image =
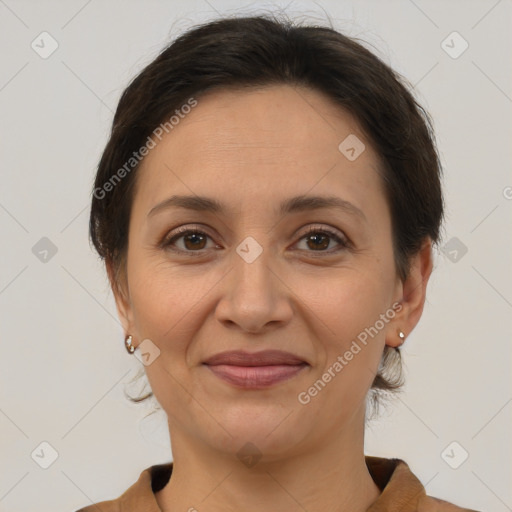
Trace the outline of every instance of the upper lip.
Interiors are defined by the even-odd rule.
[[[303,359],[291,353],[278,350],[265,350],[259,352],[251,353],[243,351],[228,351],[216,354],[204,361],[204,364],[213,365],[257,366],[284,365],[295,365],[307,363]]]

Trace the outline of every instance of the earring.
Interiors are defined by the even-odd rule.
[[[133,339],[131,335],[127,335],[125,339],[125,346],[128,353],[133,354],[134,350],[135,352],[135,348],[132,344],[132,339]]]
[[[398,335],[401,340],[401,344],[403,344],[405,340],[405,334],[401,331],[399,331]]]

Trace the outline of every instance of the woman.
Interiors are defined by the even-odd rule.
[[[432,264],[432,245],[438,241],[443,209],[439,161],[429,118],[393,71],[359,43],[331,29],[289,24],[265,16],[217,20],[192,29],[176,40],[134,79],[119,101],[110,138],[100,162],[94,186],[90,224],[91,240],[104,261],[126,335],[126,349],[141,358],[153,393],[167,414],[174,462],[148,467],[122,496],[81,510],[208,511],[338,510],[363,511],[435,511],[468,510],[429,496],[404,461],[363,455],[367,403],[401,387],[399,347],[420,320]]]

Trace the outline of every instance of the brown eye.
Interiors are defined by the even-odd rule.
[[[206,238],[203,234],[199,234],[195,232],[186,235],[182,235],[184,242],[185,247],[190,250],[197,249],[204,249]]]
[[[321,234],[317,234],[307,235],[307,239],[308,247],[316,249],[326,249],[329,245],[329,236],[324,234],[319,233]],[[313,244],[313,248],[310,244],[311,241]]]
[[[305,240],[308,252],[325,252],[329,253],[336,252],[349,246],[349,242],[345,238],[341,237],[338,233],[329,229],[325,228],[320,229],[312,226],[306,234],[301,237],[301,240]],[[327,250],[332,240],[338,243],[341,249]]]
[[[182,253],[199,256],[208,248],[207,243],[208,239],[213,240],[208,234],[198,229],[188,228],[180,228],[162,241],[161,247],[178,253]],[[349,247],[351,243],[344,237],[339,235],[336,231],[324,228],[311,227],[306,234],[301,237],[300,240],[305,240],[306,248],[300,249],[308,252],[325,253],[330,254],[338,252]],[[332,241],[335,241],[339,247],[329,248]],[[181,247],[176,243],[182,241]]]
[[[180,252],[197,252],[206,249],[206,245],[207,239],[212,237],[201,231],[196,229],[181,229],[177,234],[175,233],[171,236],[165,239],[162,243],[162,247]],[[181,239],[183,239],[183,247],[175,247],[175,243]]]

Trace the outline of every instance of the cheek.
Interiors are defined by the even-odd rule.
[[[185,267],[170,264],[164,261],[153,265],[147,262],[133,270],[132,277],[133,284],[130,289],[134,314],[134,320],[139,336],[152,339],[162,349],[167,351],[172,347],[172,351],[184,349],[180,340],[186,340],[190,330],[194,324],[197,329],[198,321],[197,315],[207,297],[207,292],[215,284],[215,279],[205,272],[198,276],[196,271],[195,276]]]
[[[386,327],[392,317],[390,313],[391,283],[383,279],[377,268],[373,267],[375,271],[363,273],[354,270],[345,272],[337,279],[332,279],[325,283],[323,294],[316,298],[317,303],[314,309],[315,316],[329,328],[323,330],[323,335],[317,334],[322,341],[324,354],[319,363],[316,377],[320,377],[329,371],[338,378],[331,379],[336,382],[332,387],[332,392],[343,398],[345,402],[358,402],[371,385],[384,348]]]
[[[385,326],[379,316],[387,311],[387,305],[379,288],[383,284],[357,276],[353,283],[350,279],[344,279],[329,289],[325,296],[324,307],[318,313],[332,331],[328,339],[323,339],[324,357],[315,372],[312,383],[320,381],[327,383],[323,389],[315,407],[320,407],[320,403],[339,404],[340,408],[333,416],[347,414],[359,407],[373,382],[385,343]],[[323,384],[319,383],[321,389]]]
[[[389,306],[391,282],[386,277],[387,273],[381,267],[383,262],[376,259],[361,266],[347,266],[343,268],[326,268],[321,271],[317,268],[306,269],[302,266],[285,269],[284,281],[292,283],[293,294],[287,299],[296,303],[298,322],[306,323],[315,330],[319,338],[332,340],[328,344],[342,348],[362,331],[373,324]],[[131,269],[130,287],[135,325],[139,335],[154,340],[156,344],[174,352],[184,350],[187,342],[212,312],[208,310],[214,308],[211,300],[219,300],[214,288],[226,273],[219,269],[203,267],[200,271],[195,265],[173,264],[160,258],[157,262],[145,261],[135,262]]]
[[[159,349],[159,355],[152,363],[144,368],[152,391],[159,402],[166,411],[187,411],[194,407],[193,395],[183,391],[183,384],[191,379],[187,359],[191,344],[197,335],[198,328],[206,319],[198,316],[204,311],[207,291],[213,286],[214,280],[209,278],[207,274],[194,278],[185,268],[171,267],[168,263],[153,265],[147,263],[132,272],[133,284],[131,291],[135,327],[141,339],[150,339]]]
[[[321,285],[321,293],[311,294],[311,289],[302,289],[301,296],[306,304],[313,309],[316,316],[327,325],[332,336],[339,339],[341,343],[355,337],[366,328],[374,324],[389,307],[388,303],[391,296],[391,284],[384,280],[378,271],[364,272],[354,269],[345,269],[340,271],[338,277],[333,273]],[[307,280],[303,280],[305,287]]]
[[[353,269],[340,272],[338,279],[325,280],[322,294],[308,296],[312,311],[311,315],[316,325],[323,325],[321,331],[316,332],[316,350],[319,357],[307,388],[301,390],[300,403],[310,400],[304,411],[311,417],[321,417],[325,419],[325,424],[333,428],[361,407],[375,376],[384,346],[384,336],[385,328],[375,329],[376,322],[382,322],[380,315],[385,313],[388,309],[387,299],[389,294],[386,283],[377,279],[379,273],[375,271],[362,273]],[[307,295],[304,288],[302,296],[306,299]]]

